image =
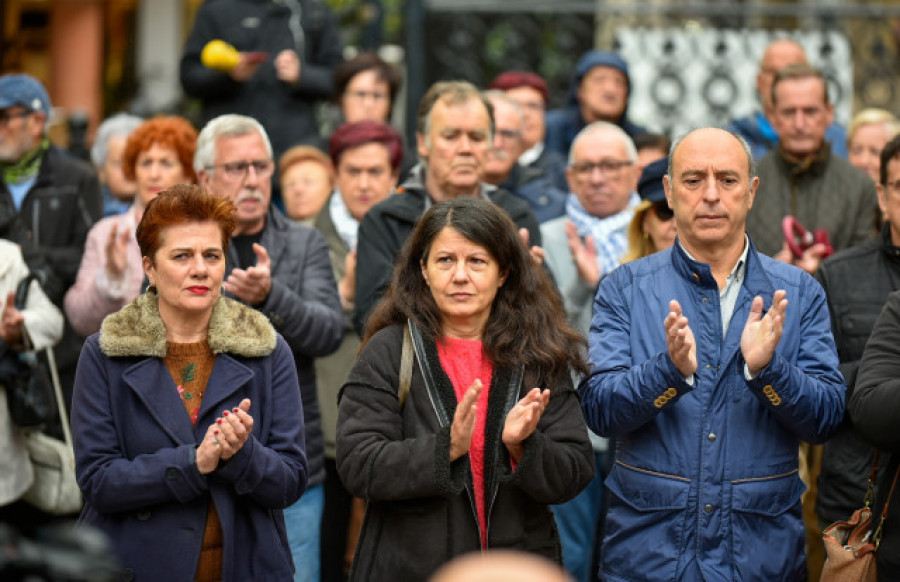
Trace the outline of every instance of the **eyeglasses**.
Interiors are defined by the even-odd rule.
[[[8,110],[4,111],[0,111],[0,126],[6,127],[13,119],[18,118],[23,118],[31,115],[32,111],[26,109],[24,110],[10,111]]]
[[[521,132],[513,130],[505,129],[497,129],[496,132],[497,136],[504,140],[510,140],[519,139],[521,136]]]
[[[235,161],[206,167],[207,170],[214,170],[217,168],[221,168],[226,178],[237,181],[245,178],[251,166],[259,178],[267,178],[273,173],[274,167],[274,162],[270,158],[265,160],[243,161]]]
[[[674,212],[668,205],[666,201],[661,201],[654,204],[652,208],[656,216],[661,222],[666,222],[674,218]]]
[[[389,95],[385,93],[371,91],[363,91],[348,91],[344,94],[350,98],[361,101],[370,98],[376,102],[389,99]]]
[[[581,178],[587,178],[592,176],[595,170],[599,170],[601,174],[610,177],[615,177],[627,166],[631,166],[634,162],[627,160],[602,160],[596,163],[592,162],[581,162],[569,165],[576,175]]]

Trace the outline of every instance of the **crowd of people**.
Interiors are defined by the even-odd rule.
[[[77,481],[85,500],[77,522],[104,532],[126,579],[331,581],[531,579],[558,580],[816,580],[823,563],[822,530],[862,506],[874,451],[882,451],[874,508],[884,507],[899,465],[900,270],[900,122],[887,110],[864,109],[844,128],[835,122],[826,77],[808,63],[801,45],[785,37],[768,45],[756,76],[761,109],[722,128],[699,128],[679,137],[652,133],[629,117],[630,82],[627,55],[592,49],[577,61],[564,107],[551,110],[548,86],[534,71],[506,70],[484,87],[457,80],[435,82],[419,102],[414,145],[389,123],[403,76],[373,52],[343,60],[335,15],[313,0],[262,3],[219,0],[202,4],[184,48],[180,74],[185,93],[202,104],[200,126],[174,114],[143,119],[119,112],[98,125],[89,166],[47,139],[50,99],[39,80],[19,72],[0,76],[0,385],[10,388],[27,347],[54,347],[73,436]],[[34,479],[23,430],[10,421],[3,389],[0,400],[0,520],[25,530],[52,520],[23,499]],[[900,580],[900,499],[885,519],[878,557],[879,580]],[[211,65],[202,54],[211,40],[230,42],[238,54],[231,66]],[[316,105],[330,98],[340,113],[327,123],[316,117]],[[16,286],[35,274],[26,306],[15,304]]]

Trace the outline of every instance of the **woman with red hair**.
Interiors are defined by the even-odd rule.
[[[144,272],[150,284],[148,290],[104,321],[101,331],[87,339],[79,361],[72,406],[72,428],[76,460],[76,475],[86,502],[79,522],[99,529],[108,536],[119,561],[133,580],[249,581],[291,582],[294,569],[285,531],[282,509],[300,499],[308,480],[300,390],[291,349],[263,314],[241,303],[221,296],[229,241],[236,225],[234,203],[194,185],[179,185],[166,190],[148,204],[135,234]]]
[[[140,268],[140,255],[134,232],[147,204],[162,191],[177,184],[197,182],[192,164],[198,133],[187,120],[176,116],[165,116],[151,119],[141,124],[129,137],[125,147],[122,170],[125,178],[137,182],[137,193],[130,209],[121,215],[104,218],[94,225],[87,236],[85,250],[75,283],[67,292],[64,302],[65,312],[75,331],[84,336],[98,331],[104,317],[118,310],[140,293],[143,281],[143,274]]]

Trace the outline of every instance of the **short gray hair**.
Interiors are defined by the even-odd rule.
[[[218,139],[224,137],[238,137],[256,132],[262,137],[269,157],[273,158],[273,150],[267,134],[263,126],[255,118],[237,114],[225,114],[212,119],[203,128],[198,136],[193,163],[194,169],[198,174],[203,170],[207,170],[215,164],[215,144]]]
[[[573,140],[569,150],[567,164],[571,165],[575,163],[574,151],[577,144],[583,139],[596,133],[609,133],[622,142],[625,146],[628,158],[630,162],[636,162],[638,158],[637,150],[631,137],[618,125],[604,121],[596,121],[586,126],[580,130]]]
[[[100,168],[105,162],[108,155],[109,145],[109,141],[115,137],[123,137],[127,138],[137,127],[143,123],[143,119],[134,115],[123,113],[119,113],[104,120],[98,127],[90,153],[92,161],[95,167]]]

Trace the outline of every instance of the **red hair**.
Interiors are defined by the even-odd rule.
[[[388,149],[391,166],[395,172],[399,169],[403,156],[402,138],[395,128],[386,123],[373,121],[360,121],[360,122],[342,124],[334,133],[330,139],[330,156],[336,169],[339,164],[340,158],[345,150],[374,142],[382,144]]]
[[[229,239],[236,225],[235,206],[229,198],[214,195],[199,185],[181,184],[164,190],[155,198],[148,203],[136,231],[136,237],[142,255],[154,260],[155,255],[162,243],[161,238],[162,231],[172,226],[192,222],[212,221],[218,224],[221,232],[223,251],[227,251]]]
[[[521,87],[527,87],[538,91],[541,95],[545,104],[549,102],[549,94],[546,82],[539,76],[533,72],[525,71],[509,71],[502,73],[493,80],[488,88],[504,91]]]
[[[191,182],[196,182],[196,176],[193,167],[193,161],[198,135],[192,124],[180,116],[160,116],[146,121],[139,126],[129,135],[125,148],[122,165],[122,172],[128,180],[135,180],[135,168],[139,154],[148,151],[154,144],[172,149],[176,153],[183,170],[184,175],[189,178]]]

